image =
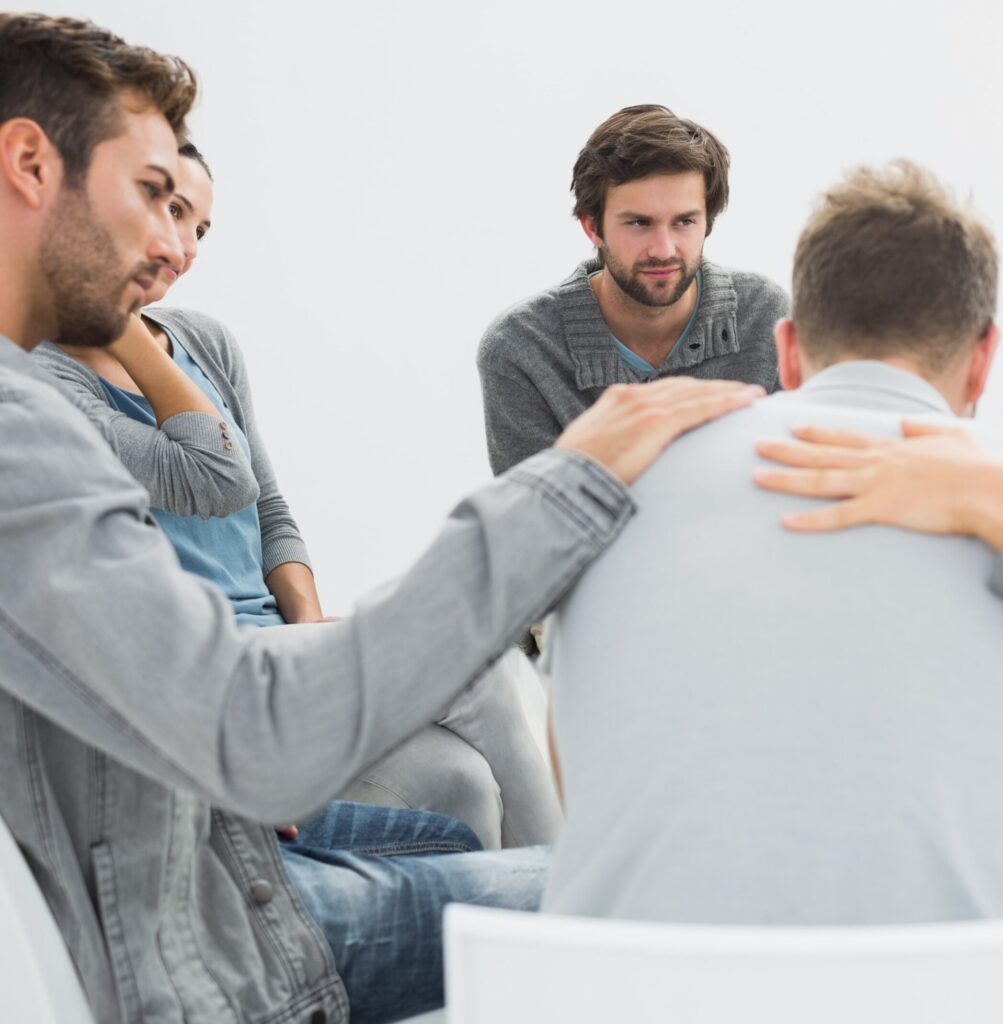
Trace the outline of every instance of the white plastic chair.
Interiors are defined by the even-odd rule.
[[[0,819],[0,1008],[0,1017],[4,1022],[40,1024],[95,1024],[72,961],[43,896],[6,824]]]
[[[610,1024],[645,1024],[656,1021],[677,1024],[997,1024],[1003,1021],[1003,921],[892,927],[790,928],[744,928],[607,921],[452,905],[446,913],[446,987],[448,1024]]]

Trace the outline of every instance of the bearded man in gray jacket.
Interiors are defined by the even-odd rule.
[[[476,845],[458,821],[388,808],[359,811],[365,827],[326,818],[282,851],[269,824],[301,821],[370,763],[436,717],[614,539],[634,510],[627,484],[681,431],[751,400],[751,390],[728,382],[674,381],[615,392],[569,428],[552,449],[463,501],[416,566],[341,622],[240,632],[223,591],[181,570],[169,543],[150,520],[148,498],[95,428],[27,354],[44,338],[100,347],[119,335],[162,269],[183,258],[171,214],[179,134],[196,92],[188,66],[75,20],[0,13],[0,543],[0,813],[21,848],[62,932],[98,1021],[156,1024],[324,1024],[395,1020],[442,1002],[440,911],[448,899],[535,906],[546,862],[540,851],[450,854]],[[228,444],[218,422],[201,424],[206,444]]]
[[[586,409],[612,384],[645,381],[676,375],[739,380],[773,390],[779,386],[772,331],[776,321],[788,313],[788,298],[780,287],[759,274],[725,269],[703,258],[703,245],[728,200],[729,153],[711,132],[659,105],[625,107],[596,128],[578,157],[573,174],[574,211],[597,256],[580,264],[566,280],[506,310],[486,329],[478,354],[490,464],[498,474],[551,444],[569,422]]]

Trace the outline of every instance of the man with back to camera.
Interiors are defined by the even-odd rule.
[[[477,843],[460,823],[435,815],[342,804],[280,850],[269,822],[301,820],[368,764],[433,718],[613,540],[635,507],[625,486],[682,430],[751,401],[751,390],[726,382],[674,381],[614,393],[570,427],[554,448],[464,501],[415,567],[340,623],[239,632],[222,591],[180,570],[170,545],[149,519],[147,497],[91,425],[26,354],[44,338],[101,346],[117,336],[161,270],[181,256],[170,212],[178,140],[196,88],[188,67],[76,20],[0,13],[0,480],[0,809],[52,910],[99,1022],[322,1024],[349,1019],[358,1022],[398,1019],[442,1002],[440,910],[451,899],[533,907],[546,861],[538,850],[442,855]],[[173,426],[208,445],[223,444],[218,421],[191,414]],[[432,856],[397,856],[407,846]]]
[[[684,374],[702,378],[728,378],[759,384],[772,392],[778,385],[772,326],[788,312],[788,298],[780,287],[758,274],[727,270],[703,258],[703,244],[728,201],[729,154],[712,133],[659,105],[625,107],[598,127],[580,153],[573,171],[574,214],[597,251],[563,282],[506,310],[486,329],[478,353],[490,463],[496,475],[553,443],[567,423],[591,405],[607,386]]]
[[[755,440],[786,437],[798,423],[898,437],[902,418],[935,423],[972,415],[996,349],[997,254],[991,235],[969,210],[958,206],[931,175],[903,161],[880,171],[858,170],[827,193],[801,235],[794,262],[792,318],[776,326],[780,373],[785,390],[728,419],[692,433],[658,461],[636,489],[641,511],[613,549],[587,573],[561,610],[553,639],[554,724],[568,811],[544,905],[551,911],[600,916],[733,924],[840,924],[903,923],[1003,916],[1002,746],[1003,574],[995,548],[972,537],[932,537],[876,524],[832,535],[800,535],[781,528],[781,513],[816,508],[813,502],[755,488]],[[972,428],[991,459],[1003,455],[1001,433]]]

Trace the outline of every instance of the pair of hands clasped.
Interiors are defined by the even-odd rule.
[[[795,429],[795,441],[763,441],[755,447],[760,455],[789,468],[758,470],[753,477],[764,489],[811,497],[837,499],[837,503],[782,517],[787,528],[800,531],[834,530],[869,523],[892,525],[929,533],[975,535],[997,550],[1003,551],[1003,465],[987,457],[965,430],[906,420],[902,438],[876,438],[852,432],[813,427]],[[609,388],[591,408],[568,426],[554,446],[586,453],[627,484],[632,483],[673,440],[690,429],[745,406],[764,394],[764,389],[735,382],[672,378],[639,385],[619,385]]]

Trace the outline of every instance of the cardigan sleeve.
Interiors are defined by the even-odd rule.
[[[238,444],[227,448],[220,426],[227,418],[200,412],[183,412],[168,418],[159,428],[139,422],[110,407],[98,377],[53,344],[39,345],[33,356],[61,385],[61,389],[96,426],[130,473],[149,492],[151,505],[182,516],[225,517],[256,501],[260,490],[251,465]]]
[[[265,577],[279,565],[289,562],[298,562],[311,567],[307,549],[288,504],[280,489],[262,436],[256,422],[251,389],[244,356],[232,332],[221,322],[205,314],[186,310],[156,310],[154,316],[197,344],[222,377],[221,381],[231,388],[236,400],[239,423],[247,438],[251,453],[251,466],[259,491],[257,502],[262,544],[262,570]]]

